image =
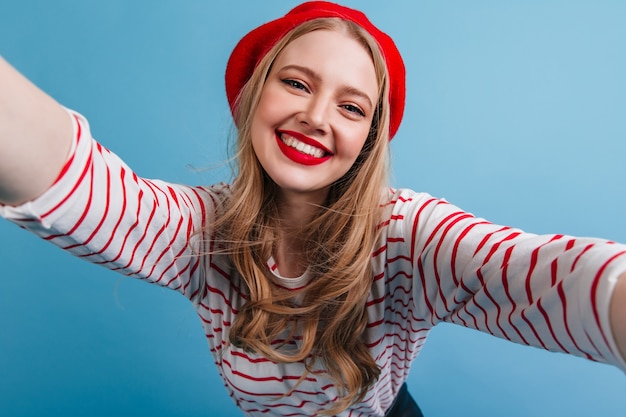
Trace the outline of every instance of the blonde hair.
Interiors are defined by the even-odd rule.
[[[262,355],[275,362],[302,362],[308,372],[312,372],[314,363],[320,359],[337,389],[338,399],[324,414],[335,414],[362,400],[379,376],[380,370],[372,357],[363,337],[367,324],[366,302],[371,288],[373,277],[371,261],[373,248],[380,234],[381,197],[387,183],[389,127],[388,78],[385,62],[376,42],[365,30],[352,22],[333,18],[323,18],[305,22],[287,34],[264,56],[238,98],[235,119],[239,130],[236,155],[237,169],[231,195],[224,203],[222,214],[214,225],[220,244],[224,245],[230,259],[248,286],[249,298],[237,315],[230,330],[229,340],[233,345]],[[309,32],[322,29],[346,32],[359,41],[372,57],[379,87],[379,100],[369,134],[361,153],[349,171],[332,185],[326,203],[318,209],[313,219],[297,236],[305,245],[305,262],[313,279],[302,291],[302,300],[296,306],[292,301],[294,294],[274,285],[267,263],[275,246],[279,221],[277,202],[277,186],[264,171],[257,159],[251,144],[251,122],[258,105],[264,83],[276,58],[291,41]],[[271,343],[286,333],[288,342],[299,337],[299,350],[287,352]],[[305,372],[298,384],[307,376]]]

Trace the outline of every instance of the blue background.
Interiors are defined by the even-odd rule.
[[[374,22],[394,37],[405,58],[408,72],[407,106],[403,125],[393,143],[394,185],[429,192],[491,221],[520,227],[532,232],[600,236],[626,243],[626,164],[626,1],[533,0],[529,1],[385,1],[345,1],[365,11]],[[231,123],[223,88],[223,72],[228,55],[237,40],[250,29],[285,12],[297,2],[166,0],[21,0],[0,4],[0,54],[63,104],[88,116],[94,136],[121,156],[141,175],[194,184],[227,180],[226,140],[231,134]],[[189,303],[178,294],[117,275],[74,259],[2,220],[0,228],[0,416],[114,416],[218,416],[239,415],[216,372],[198,320]],[[435,328],[409,379],[410,389],[428,416],[623,416],[626,411],[626,379],[619,369],[512,344],[456,326],[444,325]]]

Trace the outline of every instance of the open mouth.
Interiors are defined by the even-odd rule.
[[[307,155],[317,158],[322,158],[328,153],[322,149],[303,142],[297,139],[293,136],[286,133],[282,133],[278,132],[281,141],[287,146]]]
[[[299,164],[311,166],[320,164],[326,161],[334,155],[331,151],[315,140],[297,132],[287,131],[276,131],[275,135],[279,148],[286,157]]]

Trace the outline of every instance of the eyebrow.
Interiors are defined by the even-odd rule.
[[[321,76],[310,68],[294,64],[290,64],[283,67],[279,70],[283,70],[294,69],[304,73],[315,81],[317,82],[321,81]],[[342,87],[342,91],[348,94],[360,97],[364,99],[369,103],[370,107],[373,107],[373,104],[370,98],[366,93],[361,90],[357,88],[352,86],[347,85]]]

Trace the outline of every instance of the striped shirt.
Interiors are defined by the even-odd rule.
[[[425,193],[390,189],[381,222],[382,234],[372,255],[373,283],[367,304],[368,324],[364,338],[382,374],[362,402],[343,412],[342,416],[383,416],[393,401],[433,326],[440,322],[452,322],[519,343],[572,354],[626,368],[618,353],[609,325],[608,310],[611,293],[618,276],[626,270],[626,246],[599,239],[552,235],[536,235],[489,223]],[[224,255],[210,255],[214,244],[205,225],[215,217],[219,203],[229,196],[230,190],[225,183],[209,187],[191,187],[137,177],[117,156],[92,139],[86,119],[72,112],[75,136],[72,151],[58,179],[44,195],[19,207],[0,206],[0,215],[81,258],[130,276],[178,291],[191,300],[201,320],[211,352],[229,394],[247,416],[312,416],[337,399],[336,389],[319,366],[287,397],[305,370],[302,363],[276,363],[228,344],[229,327],[248,296],[245,284]],[[295,287],[307,284],[302,280],[292,282]],[[276,273],[275,265],[270,260],[268,267]],[[279,281],[289,287],[289,279]]]

